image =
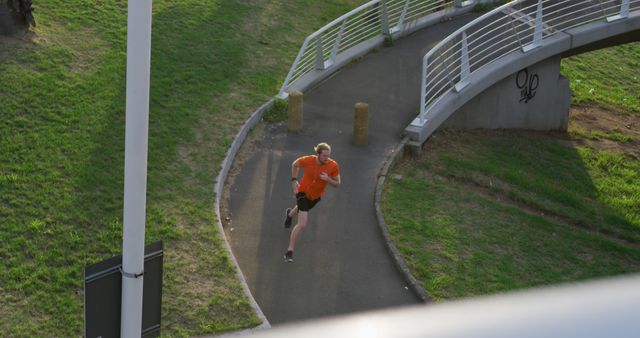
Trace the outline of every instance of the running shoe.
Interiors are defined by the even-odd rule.
[[[292,224],[292,217],[290,216],[291,208],[287,208],[286,211],[286,217],[284,223],[285,228],[290,228]]]
[[[284,258],[285,262],[289,263],[293,262],[293,251],[290,251],[290,250],[285,253]]]

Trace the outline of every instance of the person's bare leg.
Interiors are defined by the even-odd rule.
[[[293,207],[289,213],[289,216],[292,217],[296,215],[297,213],[298,215],[298,209],[297,205]]]
[[[308,216],[308,212],[306,211],[299,211],[298,214],[298,221],[294,228],[293,229],[290,238],[288,249],[288,251],[294,251],[295,247],[295,245],[301,233],[304,229],[306,227]]]

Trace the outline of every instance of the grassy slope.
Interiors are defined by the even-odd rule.
[[[605,107],[620,111],[640,113],[640,75],[637,70],[640,66],[640,43],[632,43],[611,48],[604,49],[594,52],[580,55],[562,60],[561,72],[571,80],[571,88],[573,92],[573,104],[579,104],[590,102],[596,102]]]
[[[44,0],[36,2],[36,33],[22,40],[0,39],[0,220],[0,331],[20,336],[78,336],[82,330],[82,267],[121,252],[124,136],[124,99],[126,47],[126,2],[103,2]],[[246,116],[276,92],[304,36],[362,1],[338,0],[329,2],[257,0],[247,1],[216,0],[175,2],[156,0],[154,4],[146,242],[165,240],[165,268],[163,304],[163,333],[173,335],[190,335],[252,326],[257,323],[237,281],[214,225],[212,182],[229,143]],[[304,18],[289,13],[306,13]]]
[[[637,196],[630,204],[638,206],[640,179],[640,161],[627,161],[617,167],[600,165],[609,155],[586,153],[560,145],[556,139],[535,136],[523,137],[522,133],[466,132],[436,134],[425,150],[429,155],[418,160],[406,160],[395,170],[404,178],[388,183],[385,195],[385,216],[391,231],[412,269],[431,296],[438,300],[539,285],[640,271],[640,209],[624,205],[624,196]]]
[[[385,217],[401,251],[416,276],[435,299],[440,300],[531,286],[640,271],[640,160],[622,153],[598,150],[587,142],[575,147],[567,147],[566,137],[579,142],[594,135],[579,128],[580,132],[571,132],[567,135],[544,135],[527,133],[491,132],[440,132],[428,142],[424,158],[404,161],[394,170],[404,178],[387,183],[384,199]],[[640,114],[636,68],[640,53],[640,44],[636,43],[578,56],[563,61],[563,73],[571,78],[576,102],[580,104],[600,104],[633,115]],[[627,142],[631,137],[607,137],[618,142]],[[620,60],[612,65],[611,59]],[[422,202],[416,207],[415,200]]]

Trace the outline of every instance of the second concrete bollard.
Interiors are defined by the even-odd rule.
[[[293,91],[289,93],[288,114],[288,130],[293,131],[301,131],[303,126],[303,94],[299,91]]]
[[[354,125],[353,131],[354,139],[354,143],[358,145],[364,145],[368,144],[368,103],[359,102],[355,104],[355,108]]]

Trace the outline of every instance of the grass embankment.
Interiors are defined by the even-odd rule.
[[[35,3],[37,26],[31,34],[12,38],[0,37],[0,244],[0,332],[14,336],[68,337],[81,335],[83,322],[82,267],[121,253],[123,184],[126,41],[126,2],[99,2],[44,0]],[[275,94],[305,36],[363,1],[345,0],[327,2],[254,0],[250,1],[213,0],[176,2],[156,0],[153,5],[153,25],[146,242],[165,240],[165,264],[163,306],[163,334],[179,336],[218,332],[257,325],[258,321],[243,294],[215,226],[212,189],[220,161],[237,130],[251,112]]]
[[[416,277],[436,301],[546,284],[587,279],[640,271],[640,133],[636,130],[640,123],[640,87],[635,70],[640,56],[640,44],[636,43],[573,57],[563,61],[563,73],[570,77],[576,105],[571,112],[581,111],[580,117],[572,116],[568,133],[542,133],[511,131],[440,131],[428,142],[421,158],[402,160],[393,172],[403,178],[387,180],[383,204],[386,219],[396,243]],[[603,115],[600,105],[610,110]],[[597,110],[601,116],[588,116]]]

